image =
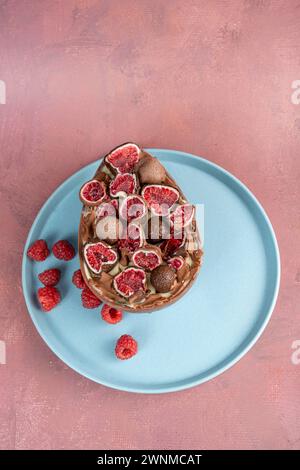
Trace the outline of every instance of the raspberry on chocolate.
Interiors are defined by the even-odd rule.
[[[82,304],[84,308],[91,309],[99,307],[101,303],[102,303],[100,299],[99,300],[92,291],[87,287],[85,287],[82,291],[81,296]]]
[[[73,274],[72,278],[72,282],[78,289],[82,289],[86,287],[86,285],[80,269],[77,269]]]
[[[75,257],[75,250],[71,243],[69,241],[65,240],[60,240],[56,242],[52,248],[53,253],[56,258],[61,260],[68,261]]]
[[[41,283],[45,285],[43,286],[54,286],[59,282],[61,275],[61,273],[59,269],[52,268],[44,271],[38,275],[38,277]]]
[[[48,286],[47,287],[43,287],[38,289],[38,300],[43,311],[47,312],[51,310],[59,304],[61,300],[61,296],[60,293],[56,287]]]
[[[42,239],[38,240],[36,240],[29,248],[27,251],[27,256],[35,261],[43,261],[49,256],[50,252],[47,245],[46,241]]]
[[[115,347],[115,353],[117,358],[122,360],[126,360],[131,358],[132,357],[137,354],[138,350],[138,344],[137,342],[132,336],[128,335],[122,335],[118,340]]]
[[[117,309],[106,304],[104,304],[102,308],[101,315],[103,320],[111,324],[115,324],[121,321],[123,315],[121,310],[117,310]]]

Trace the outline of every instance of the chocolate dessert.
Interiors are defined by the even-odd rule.
[[[116,148],[104,157],[93,179],[85,183],[80,190],[79,195],[83,205],[79,229],[79,251],[81,271],[87,285],[97,297],[107,304],[133,312],[153,311],[174,302],[187,291],[197,276],[201,264],[202,254],[195,216],[195,207],[187,201],[180,188],[157,159],[133,143],[126,143]]]

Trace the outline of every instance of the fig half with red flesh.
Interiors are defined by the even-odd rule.
[[[183,246],[185,240],[185,236],[181,238],[171,238],[164,241],[160,244],[160,248],[163,255],[163,258],[168,258],[174,254],[177,250]]]
[[[108,154],[105,159],[106,163],[116,171],[123,174],[126,173],[132,173],[136,165],[139,161],[141,157],[141,151],[137,145],[132,143],[127,143],[119,147],[118,147]]]
[[[139,248],[143,245],[144,240],[144,236],[143,231],[141,226],[132,222],[128,225],[127,229],[124,229],[121,238],[118,242],[118,247],[120,250],[124,250],[129,253],[133,253]]]
[[[130,195],[124,199],[120,206],[119,213],[121,218],[128,224],[134,220],[138,220],[142,218],[146,215],[147,211],[146,205],[144,200],[140,196],[136,195]]]
[[[118,256],[115,250],[110,247],[110,246],[103,242],[98,242],[94,243],[89,243],[85,245],[84,250],[84,258],[90,270],[96,274],[98,274],[104,269],[111,269],[118,259]]]
[[[145,290],[146,280],[146,274],[142,269],[130,267],[126,269],[119,274],[114,277],[113,283],[114,289],[122,296],[128,298],[137,292],[142,290],[143,291]]]
[[[178,205],[174,211],[169,215],[169,219],[171,224],[174,228],[174,231],[180,230],[185,227],[189,225],[192,221],[194,216],[194,209],[193,205],[187,203],[182,205]]]
[[[160,215],[164,216],[168,215],[171,209],[178,200],[179,198],[179,191],[171,186],[161,185],[146,185],[142,190],[141,195],[145,200],[150,210],[156,215]]]
[[[140,268],[151,271],[161,264],[162,260],[160,255],[158,254],[156,250],[152,249],[140,249],[136,251],[135,252],[132,257],[132,261],[134,265]]]
[[[81,187],[80,192],[80,198],[82,202],[86,205],[91,206],[99,205],[103,200],[106,196],[106,190],[104,182],[95,179],[87,182]]]
[[[184,259],[180,256],[176,256],[178,257],[173,257],[171,258],[167,261],[170,266],[176,271],[180,270],[184,264]]]
[[[137,184],[136,183],[136,174],[126,173],[124,174],[117,174],[115,178],[111,181],[110,186],[110,195],[113,197],[117,197],[124,196],[135,193]]]

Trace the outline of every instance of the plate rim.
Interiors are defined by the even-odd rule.
[[[28,313],[36,329],[43,340],[52,352],[64,363],[74,371],[94,382],[116,390],[133,393],[148,394],[160,394],[180,391],[188,389],[209,381],[227,371],[243,358],[255,344],[262,335],[266,327],[269,322],[275,307],[280,287],[281,271],[280,251],[274,229],[268,216],[265,210],[254,194],[250,190],[243,182],[230,172],[221,166],[211,161],[197,155],[182,151],[170,149],[150,148],[144,149],[149,152],[165,154],[171,153],[183,158],[187,157],[199,161],[215,170],[224,174],[238,185],[241,190],[244,191],[261,213],[267,225],[270,234],[275,256],[276,274],[276,281],[269,308],[262,323],[253,337],[246,345],[242,347],[241,351],[223,365],[214,369],[214,371],[204,377],[192,379],[175,384],[150,388],[146,386],[142,388],[132,386],[118,385],[105,380],[101,380],[77,366],[71,365],[69,361],[64,359],[63,356],[51,342],[44,333],[31,312],[31,303],[25,287],[26,283],[26,264],[28,261],[26,252],[39,219],[47,209],[48,206],[64,186],[68,184],[72,179],[80,174],[88,166],[97,163],[102,157],[95,160],[82,167],[67,178],[53,191],[43,204],[34,219],[27,236],[23,251],[22,260],[22,290]]]

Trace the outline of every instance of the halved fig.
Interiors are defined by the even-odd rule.
[[[183,246],[185,240],[185,236],[181,238],[171,238],[162,242],[160,246],[161,251],[163,255],[163,258],[168,258],[174,254],[177,250]]]
[[[85,245],[84,250],[84,258],[90,270],[96,274],[98,274],[104,269],[111,269],[113,265],[117,262],[118,256],[115,250],[104,242],[97,242],[95,243],[89,243]]]
[[[143,248],[145,249],[140,249],[135,252],[132,257],[132,261],[134,265],[140,268],[142,268],[146,270],[151,271],[161,264],[162,260],[160,255],[157,250],[149,248]]]
[[[147,211],[146,205],[144,200],[140,196],[136,195],[130,195],[124,199],[120,206],[119,213],[121,218],[128,224],[134,220],[138,220],[142,218],[146,215]]]
[[[150,210],[155,214],[164,216],[168,215],[171,209],[178,200],[179,198],[179,194],[178,190],[170,186],[152,184],[154,185],[146,185],[142,190],[141,195],[145,200]]]
[[[137,145],[132,143],[126,143],[115,149],[107,155],[105,159],[106,163],[116,171],[123,174],[126,173],[132,173],[136,165],[139,161],[141,157],[141,151]]]
[[[174,228],[175,232],[187,226],[192,222],[194,215],[194,206],[190,204],[187,203],[182,205],[178,205],[174,211],[169,215],[169,218],[170,222]]]
[[[103,181],[99,181],[96,179],[94,179],[87,182],[81,187],[79,195],[81,200],[85,205],[92,206],[99,205],[103,200],[106,196],[106,189],[105,185]]]
[[[177,271],[182,268],[182,267],[184,264],[184,259],[180,256],[176,256],[178,257],[173,257],[168,260],[167,263],[176,271]]]
[[[95,210],[96,218],[99,219],[109,216],[116,216],[118,211],[118,200],[116,199],[112,199],[107,201],[103,201]]]
[[[136,174],[126,173],[124,174],[117,174],[115,178],[111,181],[110,186],[110,195],[113,197],[117,197],[129,195],[135,193],[136,191],[137,184],[136,179]]]
[[[132,222],[128,225],[127,229],[124,228],[122,235],[118,242],[118,248],[128,253],[132,253],[142,246],[144,241],[144,235],[143,230],[141,226]]]
[[[115,290],[122,296],[128,298],[137,292],[142,290],[143,291],[145,290],[146,280],[146,274],[142,269],[129,267],[116,276],[113,281],[113,285]]]

